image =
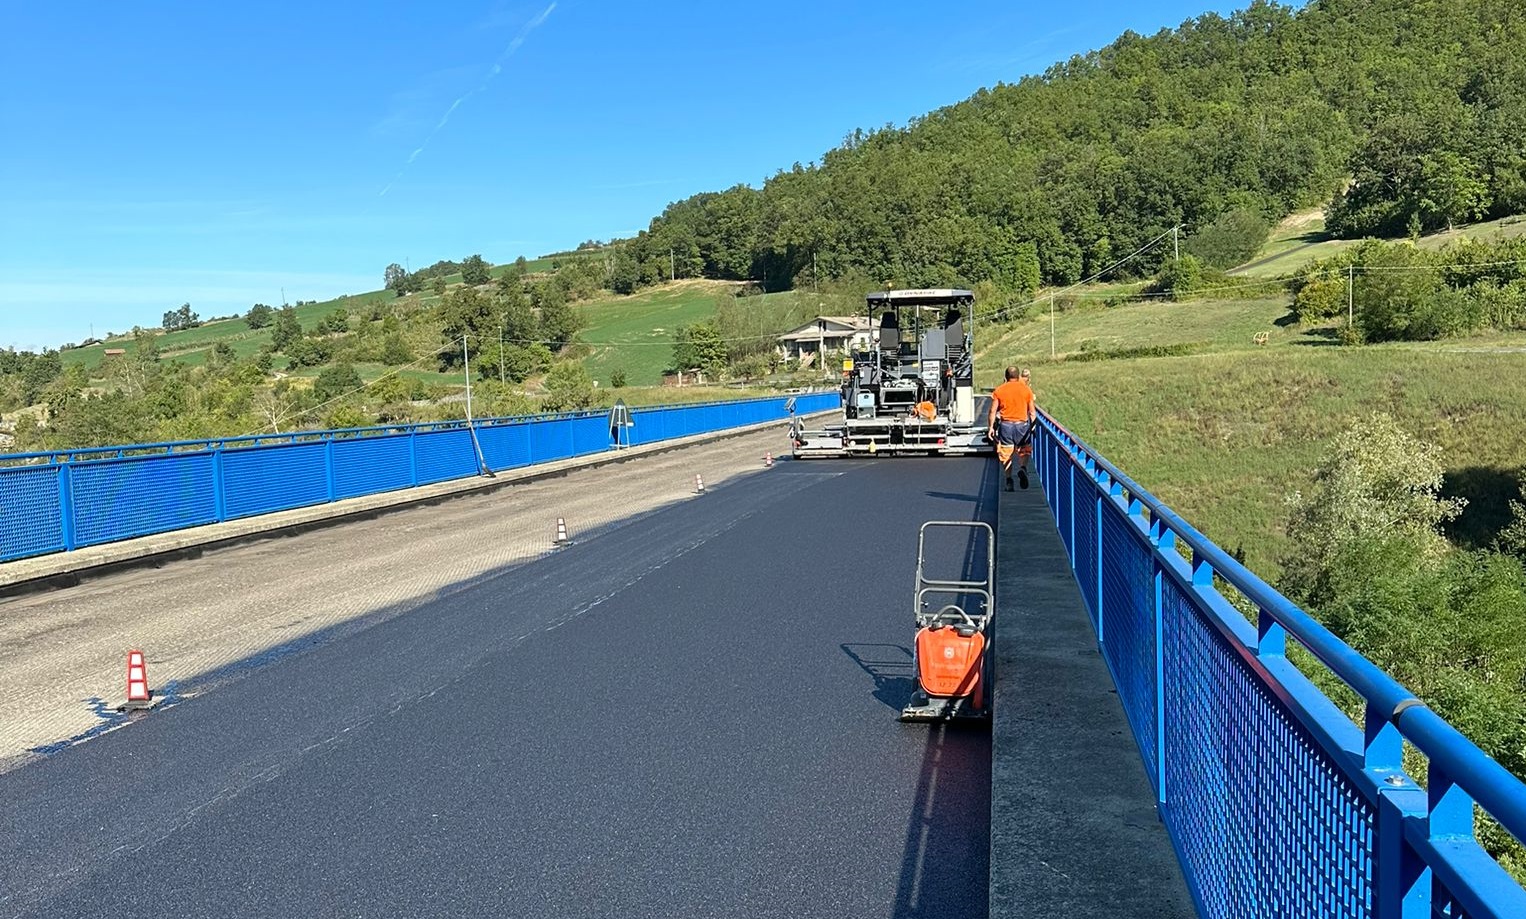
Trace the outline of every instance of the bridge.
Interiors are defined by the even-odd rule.
[[[8,705],[0,730],[0,916],[1379,916],[1526,917],[1526,892],[1478,842],[1479,813],[1526,837],[1526,787],[1383,674],[1047,416],[1036,443],[1034,489],[1001,493],[989,459],[762,462],[784,445],[782,399],[736,405],[637,411],[625,432],[590,414],[9,457],[0,461],[0,690]],[[996,699],[990,729],[899,724],[894,716],[910,691],[910,591],[917,527],[928,519],[985,520],[997,528]],[[126,648],[142,647],[160,704],[146,715],[117,714]],[[955,539],[935,544],[930,564],[949,571],[981,568],[980,547]],[[1339,706],[1288,655],[1299,644],[1348,690]],[[835,395],[800,397],[801,412],[831,407]]]

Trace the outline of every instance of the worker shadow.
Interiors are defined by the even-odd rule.
[[[925,492],[928,497],[962,502],[977,503],[981,500],[981,496],[977,494],[969,494],[930,490]]]
[[[843,652],[874,679],[873,697],[898,712],[903,708],[910,697],[913,689],[912,655],[908,648],[894,644],[862,643],[845,643],[840,645]]]

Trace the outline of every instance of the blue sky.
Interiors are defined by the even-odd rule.
[[[164,311],[187,301],[204,317],[242,312],[253,303],[328,297],[378,288],[389,261],[419,265],[478,252],[494,263],[571,247],[583,239],[631,235],[672,200],[738,183],[758,184],[777,169],[814,160],[853,129],[905,120],[1106,43],[1128,28],[1147,34],[1205,12],[1244,5],[1203,0],[1075,0],[1059,5],[987,0],[954,3],[777,1],[767,4],[593,0],[413,3],[391,0],[240,4],[148,0],[134,3],[18,3],[9,8],[0,50],[0,346],[35,348],[158,322]]]

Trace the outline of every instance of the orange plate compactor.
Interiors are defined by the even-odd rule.
[[[916,630],[913,656],[914,690],[900,715],[901,721],[940,721],[989,718],[992,669],[988,643],[994,603],[993,595],[995,546],[993,529],[984,522],[931,521],[923,524],[919,532],[914,607]],[[944,580],[927,578],[925,564],[927,535],[930,528],[968,528],[986,539],[984,580]],[[932,598],[954,601],[963,600],[973,611],[952,601],[938,606]],[[975,545],[967,557],[979,557]]]

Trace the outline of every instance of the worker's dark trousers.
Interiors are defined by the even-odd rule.
[[[1013,422],[1002,420],[998,422],[998,433],[997,454],[1005,476],[1010,479],[1013,473],[1012,464],[1014,454],[1019,454],[1024,460],[1031,452],[1031,424],[1025,421]]]

